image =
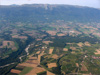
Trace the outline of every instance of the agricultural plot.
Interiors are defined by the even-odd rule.
[[[60,63],[62,71],[64,72],[62,73],[70,73],[70,72],[74,73],[77,68],[78,66],[79,68],[79,63],[78,65],[77,60],[79,61],[81,61],[77,59],[76,55],[72,54],[68,55],[67,55],[60,59],[59,63]],[[77,56],[79,57],[78,54]]]
[[[43,41],[43,43],[47,44],[52,43],[54,42],[50,41]]]
[[[76,74],[78,73],[84,75],[82,74],[87,74],[92,73],[90,67],[92,67],[92,66],[94,62],[95,64],[96,65],[100,65],[99,62],[100,61],[93,61],[96,59],[92,57],[95,57],[95,54],[98,58],[99,56],[99,47],[98,43],[94,44],[90,43],[90,41],[85,40],[87,38],[84,38],[84,40],[80,39],[82,40],[79,40],[78,35],[75,34],[74,37],[72,35],[73,35],[73,32],[70,32],[70,29],[69,31],[71,35],[72,36],[68,35],[68,36],[62,33],[63,34],[59,33],[58,35],[57,31],[46,31],[47,36],[43,35],[41,36],[45,36],[45,39],[42,38],[42,39],[38,36],[37,36],[39,39],[36,38],[36,41],[39,41],[33,46],[37,49],[33,49],[35,50],[34,56],[29,56],[29,59],[23,63],[18,64],[19,68],[20,67],[24,66],[23,67],[25,68],[19,71],[22,71],[18,74],[27,75],[42,75],[42,74],[47,75],[51,75],[66,74],[64,75],[69,74]],[[27,67],[31,67],[31,69],[29,69],[29,70],[25,72],[25,71]],[[30,34],[33,32],[26,32],[28,35],[28,33]],[[94,70],[95,73],[96,69],[93,69],[92,69],[92,71]],[[86,36],[82,36],[79,38],[82,38]],[[91,61],[91,65],[86,64],[88,63],[90,64],[90,63]],[[83,60],[86,63],[82,63]],[[14,70],[19,70],[18,66],[17,69]],[[48,35],[49,34],[51,35]],[[71,41],[70,39],[71,38]],[[93,67],[94,68],[94,65]]]
[[[10,48],[13,50],[16,50],[17,49],[14,42],[12,41],[3,41],[3,43],[1,47],[0,45],[1,48],[5,47]]]
[[[100,49],[96,49],[95,55],[96,54],[100,54]]]
[[[29,67],[37,67],[37,66],[39,63],[37,57],[30,57],[26,62],[18,64],[18,66],[22,66]]]
[[[48,68],[57,67],[56,63],[51,63],[47,64],[48,66]]]
[[[9,72],[17,74],[22,73],[20,72],[22,71],[13,69]]]
[[[63,48],[63,51],[68,51],[68,49],[67,48]]]
[[[59,56],[57,54],[53,54],[55,55],[52,55],[53,60],[54,59],[58,59]]]
[[[45,69],[40,67],[36,67],[33,69],[28,73],[25,75],[38,75],[36,74],[44,71],[45,71]]]
[[[87,67],[85,66],[83,62],[82,62],[81,66],[82,64],[81,71],[88,71]]]
[[[46,31],[47,33],[53,36],[56,35],[57,31]]]
[[[79,65],[80,64],[76,63],[76,67],[79,67]]]
[[[47,70],[47,75],[55,75],[55,74],[48,71]]]
[[[52,53],[54,49],[54,47],[50,47],[49,52],[49,54],[53,54]]]
[[[61,33],[56,35],[58,36],[62,37],[60,36],[64,36],[66,35],[62,33],[61,35]]]
[[[86,46],[90,46],[92,45],[88,42],[85,42],[84,45]]]
[[[84,44],[81,42],[77,44],[79,47],[83,47]]]
[[[24,75],[30,72],[33,68],[31,67],[25,67],[19,75]]]
[[[23,39],[27,39],[29,37],[25,36],[21,36],[17,35],[12,35],[12,38],[16,38]]]

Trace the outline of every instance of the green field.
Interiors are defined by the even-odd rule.
[[[19,75],[24,75],[30,72],[33,68],[31,67],[25,67]]]

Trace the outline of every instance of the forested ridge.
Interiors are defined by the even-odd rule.
[[[13,22],[20,22],[18,21],[25,22],[53,22],[59,20],[69,21],[82,22],[99,22],[100,20],[100,10],[98,9],[86,7],[77,6],[63,5],[47,5],[43,4],[45,5],[39,4],[41,5],[35,4],[31,4],[33,5],[22,5],[18,6],[20,5],[16,6],[0,6],[0,20],[5,20]]]

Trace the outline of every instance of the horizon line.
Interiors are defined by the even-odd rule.
[[[32,4],[11,4],[5,5],[7,4],[3,5],[5,4],[0,4],[0,6],[7,6],[16,5],[20,6],[25,5],[36,5],[34,4],[41,5],[62,5],[75,6],[86,7],[91,8],[95,8],[100,9],[100,8],[88,6],[78,5],[65,4],[55,4],[43,3],[34,3]]]

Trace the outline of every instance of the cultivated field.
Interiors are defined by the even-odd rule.
[[[9,72],[18,74],[22,71],[13,69]]]
[[[70,49],[75,50],[76,50],[76,47],[70,47]]]
[[[52,73],[48,71],[47,71],[47,75],[56,75]]]
[[[68,51],[68,49],[67,48],[63,48],[63,51]]]
[[[37,51],[36,54],[39,54],[40,52],[41,51]]]
[[[100,54],[100,49],[96,49],[97,53],[96,51],[95,54]]]
[[[57,67],[56,63],[51,63],[47,64],[48,66],[48,68]]]
[[[29,57],[29,58],[26,62],[18,64],[18,66],[22,66],[29,67],[36,67],[39,63],[37,57]]]
[[[1,46],[0,47],[1,48],[5,47],[10,48],[12,48],[12,50],[16,50],[18,48],[15,47],[15,43],[12,41],[3,41],[3,45]]]
[[[46,32],[53,36],[56,35],[57,31],[48,31]]]
[[[27,39],[29,37],[25,36],[13,35],[12,38],[16,38],[23,39]]]
[[[63,34],[57,34],[57,36],[65,36],[65,34],[61,33]]]
[[[54,47],[50,47],[49,52],[49,54],[53,54],[52,53],[54,49]]]
[[[57,59],[58,59],[58,55],[56,54],[55,53],[52,57],[52,58]]]
[[[77,44],[79,47],[83,47],[84,44],[81,42]]]
[[[84,45],[86,46],[90,46],[92,45],[88,42],[85,42]]]
[[[45,71],[45,69],[40,67],[36,67],[34,68],[28,73],[25,75],[38,75],[36,74],[44,71]]]
[[[43,43],[47,44],[52,43],[54,42],[50,41],[43,41]]]
[[[83,62],[82,63],[81,71],[88,71],[87,67],[85,66]]]
[[[80,64],[76,63],[76,67],[79,67],[79,65]]]
[[[33,68],[31,67],[25,67],[19,75],[25,75],[30,72]]]

